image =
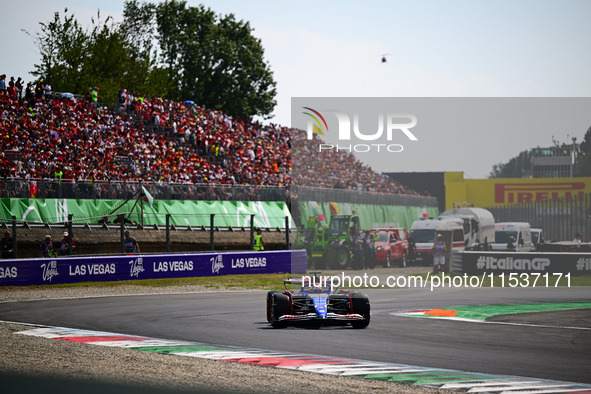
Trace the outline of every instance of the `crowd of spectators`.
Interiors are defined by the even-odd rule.
[[[292,134],[293,144],[294,167],[292,183],[296,185],[324,188],[344,189],[367,192],[374,192],[396,194],[416,195],[420,194],[387,177],[377,173],[368,166],[360,161],[352,154],[345,150],[323,150],[322,154],[318,154],[320,145],[324,143],[321,139],[316,137],[308,141],[306,132],[299,130],[294,130]]]
[[[18,79],[20,92],[13,77],[8,84],[3,74],[0,78],[0,135],[3,141],[0,156],[0,179],[19,179],[57,180],[61,182],[138,181],[157,184],[232,185],[285,186],[288,190],[291,185],[406,194],[417,194],[396,182],[377,174],[346,151],[317,155],[318,140],[306,140],[304,133],[274,124],[264,125],[251,120],[235,119],[219,111],[205,108],[189,102],[177,102],[159,98],[145,97],[122,89],[115,103],[108,108],[99,104],[98,87],[91,89],[87,98],[53,93],[49,83],[28,84],[24,96],[22,79]],[[292,157],[297,162],[292,171]]]

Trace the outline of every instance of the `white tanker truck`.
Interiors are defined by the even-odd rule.
[[[447,217],[461,218],[463,222],[465,242],[465,246],[466,250],[491,250],[491,244],[495,242],[495,223],[494,218],[491,212],[482,208],[466,207],[454,208],[443,212],[440,216]]]

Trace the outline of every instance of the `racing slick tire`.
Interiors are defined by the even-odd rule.
[[[350,259],[350,253],[349,248],[345,245],[340,245],[338,246],[331,246],[328,253],[328,258],[329,264],[331,268],[336,270],[345,269],[348,267]]]
[[[286,321],[279,321],[278,318],[285,315],[289,315],[291,312],[291,301],[290,297],[282,292],[278,292],[271,295],[271,310],[270,323],[273,328],[282,328],[286,327]]]
[[[268,291],[267,295],[266,308],[267,322],[271,323],[271,316],[272,298],[273,294],[279,293],[283,293],[283,291],[281,290],[270,290],[272,291]]]
[[[351,294],[351,313],[359,314],[363,316],[365,320],[355,321],[351,322],[352,327],[356,329],[361,329],[365,328],[369,325],[370,321],[370,304],[368,296],[364,293],[359,292],[355,292]]]

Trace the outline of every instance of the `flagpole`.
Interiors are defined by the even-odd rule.
[[[140,210],[141,208],[141,214],[140,218],[142,229],[144,228],[143,208],[143,204],[144,196],[143,189],[141,189],[141,205]]]

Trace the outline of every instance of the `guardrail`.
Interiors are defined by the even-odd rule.
[[[573,239],[576,233],[581,233],[583,241],[591,241],[591,194],[582,194],[573,196],[524,202],[500,207],[488,207],[497,222],[529,222],[532,228],[542,228],[545,240],[551,240],[560,241]]]
[[[274,248],[283,248],[287,250],[291,248],[290,235],[291,231],[290,216],[282,216],[283,226],[272,229],[268,227],[262,228],[256,224],[260,221],[255,221],[256,215],[252,214],[241,214],[244,226],[228,226],[223,214],[201,214],[203,224],[198,226],[188,224],[183,226],[171,224],[172,213],[159,215],[164,217],[164,225],[160,226],[155,224],[143,226],[140,222],[132,221],[124,214],[113,215],[103,218],[107,221],[100,224],[93,222],[98,218],[83,218],[74,220],[73,215],[69,213],[67,221],[54,223],[28,222],[18,221],[14,215],[10,222],[4,221],[0,223],[0,229],[2,228],[11,235],[12,255],[2,258],[19,258],[19,244],[25,241],[29,246],[36,241],[32,241],[29,233],[39,230],[53,230],[68,231],[67,247],[63,248],[69,256],[73,254],[72,242],[76,242],[80,247],[80,241],[76,236],[83,230],[109,230],[109,233],[93,233],[93,238],[109,239],[114,240],[114,233],[118,235],[117,239],[120,245],[120,253],[124,255],[124,233],[128,230],[134,233],[138,230],[158,232],[163,232],[164,236],[159,236],[160,251],[171,253],[171,233],[184,231],[193,232],[201,232],[209,236],[209,250],[216,251],[216,241],[220,233],[242,233],[241,239],[249,235],[244,244],[253,250],[255,235],[255,231],[259,228],[266,233],[275,232],[284,234],[283,246],[276,244]],[[53,250],[60,250],[61,243],[57,239]],[[114,219],[115,223],[110,222],[109,218]],[[201,242],[203,244],[203,236],[200,236]],[[43,239],[38,239],[37,242],[41,243]],[[215,221],[221,218],[220,222]],[[88,223],[92,220],[93,224]],[[234,215],[230,215],[235,219]]]

